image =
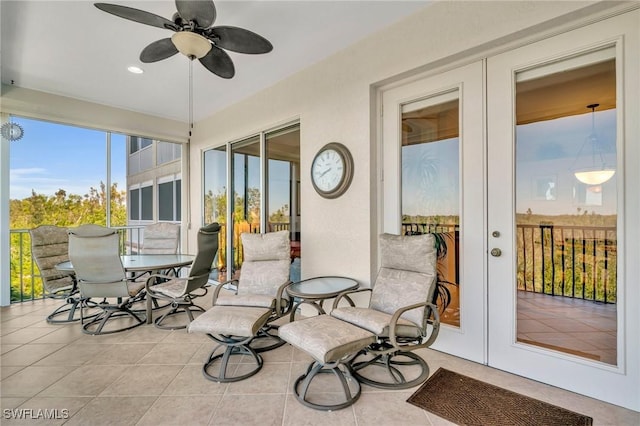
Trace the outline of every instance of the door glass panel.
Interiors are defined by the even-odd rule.
[[[292,270],[298,270],[301,253],[299,194],[300,136],[299,125],[286,128],[265,134],[267,161],[267,203],[266,208],[268,225],[266,232],[285,230],[289,231],[291,244]],[[292,275],[292,279],[296,281],[300,278]]]
[[[452,326],[460,327],[459,234],[460,230],[459,221],[460,178],[459,159],[460,155],[459,138],[459,103],[457,91],[445,95],[405,105],[402,109],[402,148],[401,157],[402,171],[401,198],[402,232],[406,235],[429,233],[434,233],[439,247],[437,303],[441,314],[441,321]]]
[[[516,94],[516,149],[515,174],[516,178],[517,304],[517,341],[613,365],[617,364],[617,227],[616,117],[616,60],[609,58],[594,63],[574,65],[580,61],[554,64],[546,74],[528,72],[517,75]]]
[[[233,221],[232,233],[233,237],[232,245],[234,278],[239,273],[243,260],[243,254],[240,236],[244,232],[255,233],[260,233],[260,218],[261,214],[260,207],[261,200],[260,183],[260,137],[256,136],[232,145],[232,191],[234,202],[232,215]]]
[[[204,174],[204,199],[203,203],[204,209],[203,216],[205,225],[215,222],[220,223],[219,241],[217,259],[214,261],[216,268],[213,279],[219,282],[223,282],[227,281],[226,273],[227,269],[227,236],[226,223],[227,201],[227,151],[226,146],[204,151],[204,164],[203,168]]]

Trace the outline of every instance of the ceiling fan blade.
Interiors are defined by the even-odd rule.
[[[212,0],[175,0],[176,7],[181,18],[187,21],[195,21],[199,27],[206,28],[212,25],[216,18],[216,9]]]
[[[232,61],[228,54],[224,50],[212,45],[210,51],[203,57],[199,59],[203,66],[213,73],[223,78],[232,78],[235,74],[235,69]]]
[[[173,22],[155,14],[141,10],[124,6],[114,4],[102,3],[95,3],[94,5],[99,9],[103,11],[125,19],[144,24],[161,28],[169,29],[177,31],[177,27]]]
[[[140,58],[141,62],[146,63],[156,62],[170,57],[179,52],[175,46],[170,38],[166,38],[154,42],[150,44],[141,51]]]
[[[217,26],[205,31],[205,35],[213,41],[218,46],[238,53],[255,54],[260,54],[269,52],[274,48],[268,40],[261,36],[248,30],[241,28],[229,26]]]

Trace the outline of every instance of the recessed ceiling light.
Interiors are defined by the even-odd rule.
[[[130,66],[127,68],[129,72],[136,74],[142,74],[144,71],[140,68],[136,66]]]

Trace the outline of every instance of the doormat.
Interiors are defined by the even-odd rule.
[[[414,405],[460,425],[504,426],[511,425],[521,425],[525,426],[538,425],[552,426],[557,425],[567,426],[572,425],[590,426],[593,422],[592,418],[578,413],[468,377],[445,369],[440,368],[406,401]]]

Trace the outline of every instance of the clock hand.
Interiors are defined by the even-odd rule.
[[[329,168],[323,172],[319,175],[319,178],[323,177],[326,174],[330,171],[331,171],[331,168]]]

